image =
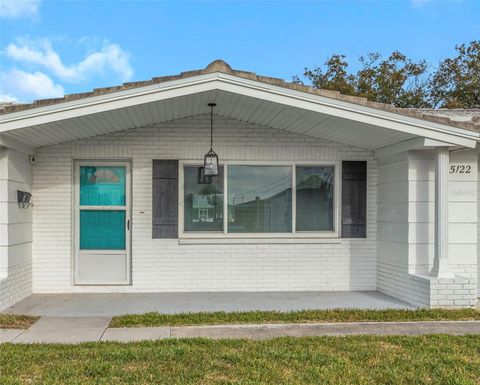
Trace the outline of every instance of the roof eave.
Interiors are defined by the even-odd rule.
[[[77,100],[65,102],[7,114],[0,116],[0,133],[22,128],[61,120],[150,102],[214,89],[221,89],[288,105],[295,107],[323,113],[378,126],[454,143],[458,145],[473,148],[480,139],[480,134],[469,130],[428,121],[370,107],[265,83],[257,80],[253,80],[219,72],[213,72],[141,87],[118,91]]]

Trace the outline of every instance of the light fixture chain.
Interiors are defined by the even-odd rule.
[[[211,151],[213,148],[213,105],[214,104],[210,105],[211,111],[211,115],[210,113],[211,117]]]
[[[210,145],[211,143],[210,150],[205,156],[204,159],[204,176],[214,176],[218,175],[218,157],[213,148],[213,107],[217,104],[213,103],[208,103],[208,106],[211,108],[210,113],[210,122],[211,128],[210,132],[211,136]]]

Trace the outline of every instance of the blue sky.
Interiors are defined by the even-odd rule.
[[[385,55],[396,49],[415,59],[425,58],[434,65],[441,59],[454,54],[454,45],[480,39],[480,1],[446,1],[424,0],[384,1],[255,2],[251,1],[230,2],[93,1],[82,1],[0,0],[0,100],[29,101],[119,84],[124,81],[143,80],[156,76],[175,74],[184,71],[203,68],[217,57],[226,60],[232,67],[291,80],[293,75],[301,74],[304,68],[320,65],[333,53],[344,53],[354,64],[359,55],[377,51]]]

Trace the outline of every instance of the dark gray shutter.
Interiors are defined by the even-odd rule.
[[[153,170],[152,203],[153,221],[152,226],[153,238],[178,238],[178,160],[153,160]]]
[[[366,221],[367,199],[367,162],[363,161],[344,161],[342,164],[342,223],[341,234],[342,238],[366,238]]]

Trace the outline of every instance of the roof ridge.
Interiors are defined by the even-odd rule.
[[[221,59],[217,59],[208,64],[204,69],[198,70],[186,71],[176,75],[154,77],[148,80],[127,82],[120,85],[107,87],[96,88],[91,91],[87,92],[68,94],[60,98],[44,99],[36,100],[32,103],[20,104],[10,104],[0,105],[0,114],[6,114],[50,105],[62,103],[105,94],[147,86],[173,80],[177,80],[210,73],[219,72],[272,85],[333,99],[399,114],[436,123],[453,126],[475,131],[480,131],[480,117],[473,116],[469,121],[460,121],[454,120],[446,116],[441,116],[437,114],[429,114],[425,111],[429,109],[415,108],[402,108],[389,104],[371,101],[364,97],[343,94],[337,91],[316,88],[312,86],[297,83],[289,82],[279,78],[259,75],[254,72],[233,69],[228,63]],[[467,110],[455,109],[465,111]]]

